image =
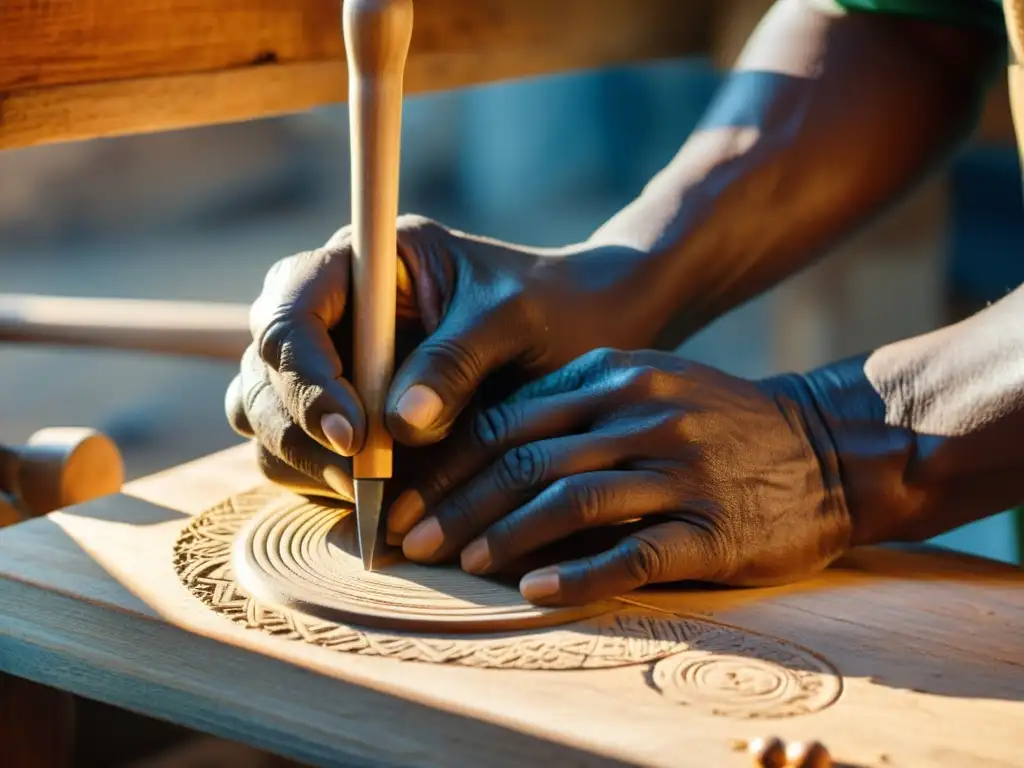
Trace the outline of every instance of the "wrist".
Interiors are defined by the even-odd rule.
[[[852,522],[851,547],[914,538],[910,529],[923,502],[920,494],[908,481],[917,449],[914,431],[887,423],[887,405],[865,372],[866,354],[833,363],[802,375],[835,456],[841,491]]]
[[[589,240],[559,249],[551,259],[544,259],[536,274],[547,285],[558,286],[562,305],[577,305],[582,311],[596,310],[594,322],[606,328],[600,345],[624,349],[649,348],[673,316],[679,303],[677,292],[668,285],[664,259],[658,254],[625,244]],[[569,297],[577,297],[581,301],[571,301]]]

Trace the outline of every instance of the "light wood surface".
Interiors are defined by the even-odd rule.
[[[270,0],[126,0],[117,4],[104,0],[16,1],[0,4],[0,148],[234,121],[299,111],[347,99],[347,79],[339,0],[297,0],[284,4]],[[705,50],[711,4],[702,0],[473,0],[417,0],[417,37],[410,54],[406,90],[412,93],[691,54]]]
[[[127,485],[124,493],[0,530],[0,666],[4,671],[319,764],[426,765],[750,765],[739,742],[772,733],[788,742],[821,739],[839,762],[857,766],[1009,766],[1018,764],[1024,741],[1019,725],[1024,714],[1024,575],[1008,566],[953,555],[867,550],[851,555],[819,579],[793,587],[742,591],[648,591],[631,597],[654,610],[737,626],[807,648],[843,676],[839,701],[811,714],[768,721],[715,716],[657,689],[648,665],[564,672],[484,669],[410,662],[340,651],[247,628],[209,610],[182,586],[171,563],[175,539],[195,514],[262,482],[248,445]],[[729,659],[743,651],[726,648]]]
[[[350,508],[324,507],[288,493],[277,497],[261,494],[252,498],[236,500],[235,507],[245,506],[251,520],[238,531],[232,553],[232,567],[246,593],[265,597],[265,601],[352,623],[408,631],[432,631],[467,633],[486,633],[557,625],[607,611],[609,606],[568,609],[539,608],[525,601],[513,580],[511,584],[472,577],[455,565],[434,569],[408,562],[397,547],[379,555],[373,571],[363,570],[355,517]]]
[[[68,427],[50,427],[38,431],[23,445],[0,447],[0,491],[11,496],[28,515],[42,515],[58,509],[115,493],[120,490],[124,480],[123,459],[115,443],[107,436],[93,429]]]
[[[397,242],[395,224],[398,214],[400,149],[405,67],[413,31],[413,0],[345,0],[343,8],[344,37],[349,69],[349,93],[352,223],[353,383],[365,410],[367,428],[363,447],[353,459],[353,479],[386,479],[392,476],[393,441],[384,424],[384,406],[394,370],[397,274]]]
[[[0,149],[237,121],[303,111],[347,99],[345,53],[338,37],[340,3],[336,0],[300,0],[282,5],[271,0],[126,0],[112,5],[108,0],[16,1],[0,3]],[[751,22],[749,4],[704,0],[451,0],[417,0],[417,25],[422,32],[411,50],[406,90],[414,94],[570,71],[676,57],[707,56],[727,64]],[[1005,87],[1000,84],[989,98],[977,136],[982,142],[1013,145],[1014,137]]]
[[[79,346],[226,359],[236,364],[251,340],[248,305],[223,303],[47,296],[20,294],[0,294],[0,342]]]

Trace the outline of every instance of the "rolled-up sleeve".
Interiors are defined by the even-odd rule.
[[[833,0],[836,5],[850,12],[859,12],[897,15],[922,19],[954,25],[982,27],[1001,35],[1005,35],[1005,22],[1000,0]]]

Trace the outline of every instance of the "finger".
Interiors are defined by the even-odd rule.
[[[257,456],[258,464],[265,477],[276,484],[301,495],[334,499],[339,499],[351,503],[354,495],[350,479],[347,485],[349,490],[344,493],[340,493],[329,485],[321,478],[310,477],[290,466],[261,446],[257,446]],[[341,487],[344,491],[345,485],[343,480]]]
[[[520,353],[528,337],[521,318],[517,317],[511,307],[503,307],[484,317],[472,317],[458,311],[458,295],[436,331],[409,355],[394,377],[385,408],[387,426],[395,439],[407,445],[418,446],[435,443],[448,435],[454,422],[473,398],[487,376],[515,359]]]
[[[559,397],[549,397],[531,401],[521,401],[494,406],[479,413],[438,449],[443,453],[430,467],[430,472],[399,496],[387,513],[387,528],[395,536],[405,536],[423,516],[425,512],[482,471],[505,453],[519,446],[551,437],[575,433],[584,429],[593,413],[601,405],[585,391]]]
[[[648,515],[669,512],[682,506],[679,495],[664,476],[657,472],[636,470],[618,470],[577,474],[555,483],[522,507],[502,517],[491,525],[482,536],[472,541],[461,553],[462,567],[470,573],[481,574],[496,572],[524,557],[579,532],[596,527],[612,525]]]
[[[255,434],[246,416],[242,390],[241,375],[237,374],[229,384],[225,394],[225,414],[232,429],[241,436],[247,438],[253,438]]]
[[[352,498],[351,461],[329,450],[314,440],[294,422],[269,380],[269,372],[254,353],[248,353],[243,356],[241,385],[247,418],[262,449],[305,476],[322,480],[342,498]]]
[[[329,331],[342,320],[346,306],[351,256],[347,235],[339,234],[325,248],[293,256],[278,262],[268,273],[263,290],[251,311],[250,324],[260,359],[277,374],[271,381],[295,422],[316,441],[341,455],[350,456],[359,450],[365,437],[365,416],[354,388],[342,378],[342,364]]]
[[[538,605],[581,605],[623,595],[648,584],[678,581],[715,581],[716,575],[721,572],[723,556],[713,537],[707,530],[682,521],[673,521],[652,526],[626,537],[605,552],[529,573],[520,581],[520,590],[525,598]]]
[[[388,513],[387,524],[393,538],[408,533],[426,512],[501,456],[517,447],[546,438],[578,433],[593,426],[599,420],[610,420],[617,409],[637,403],[650,404],[659,393],[680,385],[652,367],[615,368],[615,353],[601,351],[591,354],[589,363],[578,363],[564,379],[546,377],[539,386],[529,385],[524,391],[529,391],[478,413],[443,444],[441,457],[432,464],[430,472],[397,498]],[[624,422],[615,428],[639,431],[643,425],[631,427]],[[630,418],[641,418],[637,413]]]
[[[550,439],[514,448],[478,476],[439,503],[430,515],[410,531],[403,543],[403,550],[409,559],[419,562],[431,563],[440,562],[452,557],[494,523],[532,498],[557,481],[583,473],[612,468],[629,459],[640,450],[635,439],[618,434],[600,432]]]

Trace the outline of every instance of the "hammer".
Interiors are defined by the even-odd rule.
[[[40,430],[33,435],[26,444],[17,446],[0,446],[0,527],[28,518],[46,514],[52,511],[118,492],[125,480],[121,454],[112,440],[98,431],[86,428],[57,427]]]
[[[353,383],[364,407],[367,421],[367,436],[362,450],[352,460],[360,551],[364,569],[371,570],[381,536],[380,523],[384,481],[392,476],[393,443],[384,423],[384,404],[394,371],[394,354],[396,315],[398,191],[404,70],[412,35],[413,0],[343,0],[343,30],[349,73],[352,223]]]

